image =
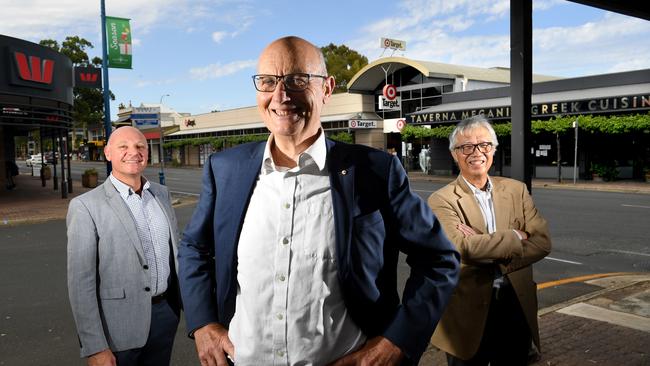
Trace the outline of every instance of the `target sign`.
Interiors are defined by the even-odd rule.
[[[383,94],[386,99],[391,100],[395,100],[395,99],[397,95],[397,91],[395,86],[391,84],[388,84],[384,86],[383,90]]]
[[[406,120],[402,119],[399,119],[396,124],[397,129],[400,131],[404,128],[406,124]]]

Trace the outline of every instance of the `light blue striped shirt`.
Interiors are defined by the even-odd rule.
[[[143,187],[140,195],[134,192],[131,187],[119,180],[111,174],[110,177],[111,181],[128,207],[133,217],[146,259],[151,278],[152,296],[163,294],[167,289],[167,281],[170,274],[170,228],[163,210],[149,189],[150,183],[144,179]]]

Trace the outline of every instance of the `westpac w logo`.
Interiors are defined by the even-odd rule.
[[[96,82],[98,77],[98,74],[96,73],[83,73],[83,72],[79,74],[81,81],[86,82]]]
[[[30,81],[49,85],[52,83],[54,64],[54,60],[46,59],[42,59],[36,56],[26,56],[25,53],[16,51],[14,54],[15,59],[18,70],[18,74],[20,78],[26,81]]]

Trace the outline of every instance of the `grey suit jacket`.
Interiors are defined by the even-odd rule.
[[[102,185],[71,200],[67,215],[67,265],[69,298],[77,328],[81,349],[81,356],[85,357],[109,348],[114,352],[145,346],[150,326],[152,292],[144,290],[152,287],[149,273],[145,267],[147,263],[134,221],[128,207],[110,180],[106,179]],[[173,258],[177,257],[177,246],[178,234],[176,217],[171,205],[170,195],[166,187],[151,182],[150,190],[164,212],[169,224]],[[174,264],[172,270],[179,267]]]

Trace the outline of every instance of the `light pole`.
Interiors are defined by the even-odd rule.
[[[164,166],[164,150],[163,145],[164,141],[164,137],[162,125],[162,104],[163,98],[171,95],[167,94],[163,94],[160,98],[159,117],[158,115],[159,124],[160,144],[159,155],[160,163],[159,182],[161,185],[165,185]]]

